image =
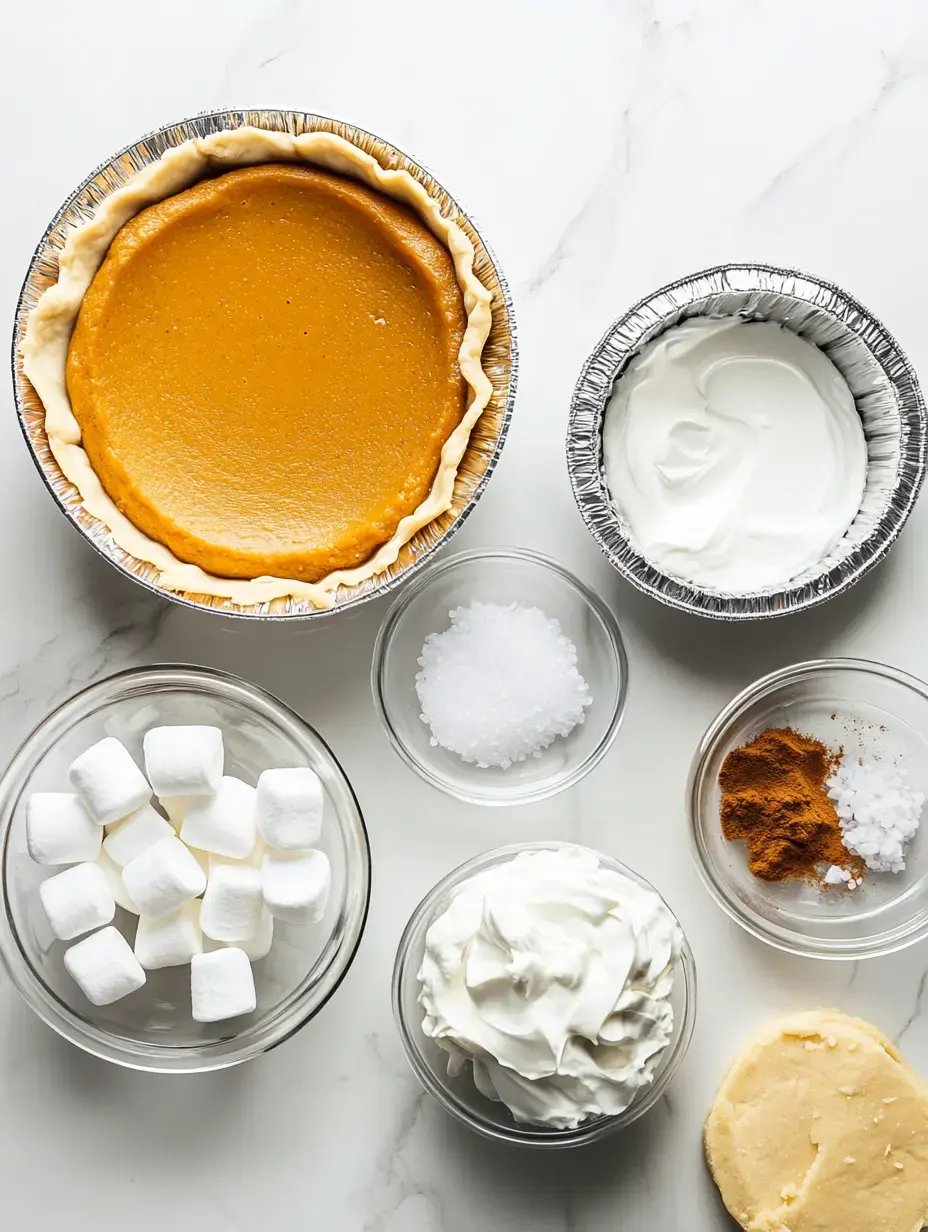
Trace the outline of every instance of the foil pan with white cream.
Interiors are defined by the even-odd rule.
[[[611,327],[585,365],[573,396],[568,439],[568,464],[576,499],[588,527],[614,566],[638,588],[675,607],[726,620],[772,616],[808,607],[846,589],[886,554],[902,528],[921,487],[926,461],[926,412],[916,378],[898,345],[871,314],[839,288],[801,273],[762,266],[724,266],[682,279],[637,304]],[[753,448],[754,464],[738,469]],[[745,440],[744,458],[739,458],[739,433]]]

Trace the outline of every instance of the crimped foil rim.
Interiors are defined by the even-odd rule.
[[[896,340],[879,320],[854,297],[835,284],[802,271],[762,264],[741,263],[716,266],[676,280],[645,296],[612,323],[583,365],[571,400],[567,441],[567,463],[576,503],[591,534],[616,570],[639,590],[676,609],[730,621],[780,616],[809,608],[847,590],[886,555],[902,529],[922,488],[928,457],[928,416],[915,372]],[[869,350],[882,372],[884,391],[891,393],[899,417],[898,460],[893,490],[872,530],[842,558],[820,573],[771,592],[733,595],[700,587],[668,575],[646,558],[632,543],[605,480],[602,455],[602,426],[606,405],[617,378],[634,355],[656,335],[690,314],[703,301],[755,293],[775,295],[813,307]]]
[[[425,165],[371,131],[331,116],[289,109],[244,108],[211,110],[154,129],[126,145],[91,171],[63,202],[46,227],[29,262],[14,313],[11,353],[11,368],[17,418],[31,456],[57,506],[82,537],[102,557],[135,582],[157,596],[189,608],[235,618],[273,621],[322,619],[388,594],[424,567],[458,531],[482,495],[497,464],[511,424],[518,379],[518,347],[512,294],[499,262],[473,217]],[[482,249],[495,275],[495,314],[501,310],[508,347],[505,399],[498,415],[495,442],[480,477],[475,481],[465,504],[455,511],[454,520],[435,541],[422,548],[420,539],[435,523],[431,523],[409,541],[419,549],[416,558],[351,588],[355,593],[340,602],[339,597],[346,588],[339,588],[333,609],[315,609],[304,600],[295,611],[293,599],[242,607],[215,596],[208,602],[160,586],[155,568],[130,558],[113,544],[109,535],[97,535],[81,520],[80,509],[68,504],[56,485],[64,482],[56,463],[43,460],[37,452],[27,421],[25,402],[26,379],[22,372],[19,348],[32,305],[28,302],[40,260],[49,260],[48,243],[62,221],[99,176],[127,158],[137,171],[160,156],[160,149],[153,155],[145,148],[150,141],[177,133],[176,145],[185,139],[250,123],[262,127],[259,117],[272,117],[281,123],[277,131],[298,132],[297,123],[316,122],[331,132],[342,128],[361,138],[381,143],[409,168],[419,169],[450,200]],[[95,205],[107,192],[93,192],[85,205]]]

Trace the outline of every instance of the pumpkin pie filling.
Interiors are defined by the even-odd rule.
[[[444,445],[465,414],[466,389],[457,358],[468,320],[450,252],[410,209],[365,185],[315,167],[267,164],[231,171],[148,207],[121,227],[83,299],[67,356],[67,392],[91,466],[114,504],[142,532],[208,573],[234,578],[287,577],[313,582],[367,560],[428,497]]]

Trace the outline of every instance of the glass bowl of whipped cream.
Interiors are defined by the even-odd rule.
[[[569,843],[544,842],[512,845],[489,851],[453,870],[418,905],[401,938],[393,975],[393,1008],[407,1059],[424,1088],[456,1119],[487,1138],[542,1147],[571,1147],[593,1142],[639,1119],[662,1097],[685,1057],[696,1018],[696,980],[693,956],[677,920],[663,899],[644,879],[610,856]]]
[[[922,485],[928,453],[928,417],[916,376],[897,343],[873,314],[840,288],[802,272],[759,265],[726,265],[694,274],[662,288],[628,310],[607,331],[581,371],[572,401],[567,446],[569,471],[577,503],[589,530],[615,568],[640,590],[675,608],[727,620],[778,616],[815,605],[849,588],[890,550],[910,514]]]

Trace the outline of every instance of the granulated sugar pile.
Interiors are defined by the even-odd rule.
[[[905,867],[905,846],[918,829],[925,798],[923,794],[912,789],[901,772],[869,762],[860,763],[843,758],[835,773],[827,780],[828,795],[834,803],[841,827],[845,847],[862,858],[871,871],[900,873]]]
[[[563,737],[584,720],[585,709],[592,703],[590,689],[578,670],[576,646],[562,633],[559,623],[537,608],[476,602],[450,611],[451,628],[428,636],[422,649],[415,683],[423,721],[432,729],[432,745],[440,745],[482,768],[507,767],[530,756],[537,756],[558,737]]]

